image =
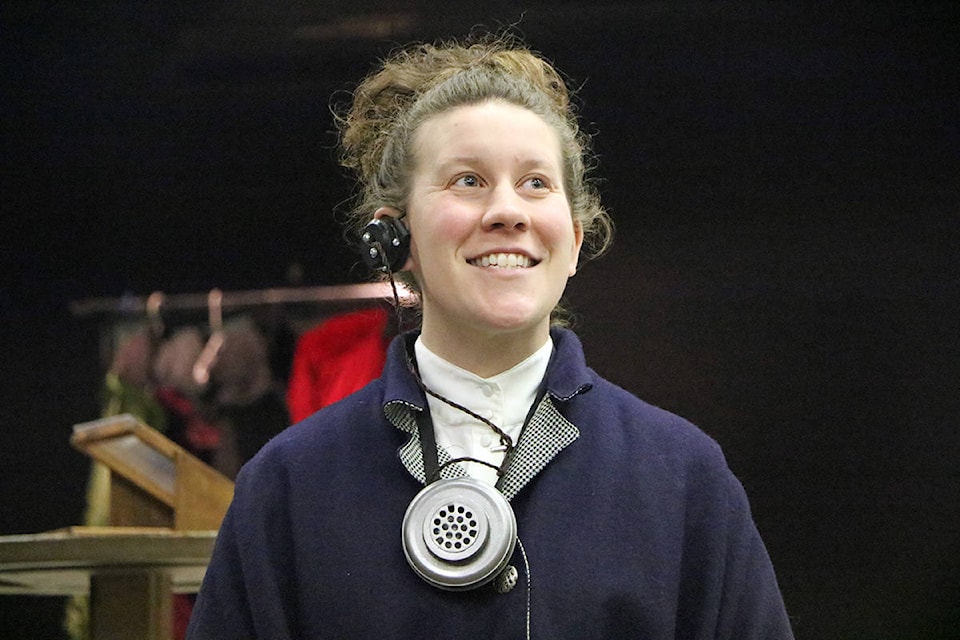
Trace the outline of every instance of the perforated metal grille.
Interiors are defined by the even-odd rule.
[[[466,495],[437,495],[433,504],[427,507],[423,514],[423,543],[426,550],[435,557],[446,561],[459,563],[467,560],[482,552],[488,536],[489,521],[481,502],[477,502],[477,496]]]
[[[433,542],[438,546],[448,551],[459,551],[468,549],[478,539],[479,525],[471,509],[463,505],[451,503],[439,509],[433,520]]]

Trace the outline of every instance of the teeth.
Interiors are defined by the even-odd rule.
[[[508,268],[526,268],[530,266],[531,262],[528,256],[520,254],[495,253],[487,255],[481,257],[470,261],[474,266]]]

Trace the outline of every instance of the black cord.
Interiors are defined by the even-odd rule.
[[[451,459],[439,466],[439,470],[441,471],[449,465],[462,462],[471,462],[481,464],[496,470],[500,475],[502,468],[490,462],[467,456],[460,457]]]
[[[420,431],[422,445],[429,444],[424,440],[429,440],[430,446],[424,446],[425,477],[428,484],[439,478],[440,471],[448,465],[458,462],[476,462],[494,469],[501,481],[511,460],[515,447],[513,439],[504,431],[490,420],[462,405],[445,397],[426,386],[420,375],[414,359],[408,351],[406,355],[408,367],[419,387],[423,392],[458,410],[463,412],[487,426],[498,435],[501,444],[505,449],[503,462],[498,466],[485,461],[469,457],[463,457],[450,460],[441,465],[437,465],[435,440],[428,408],[418,414],[418,427]],[[401,306],[394,275],[388,264],[384,263],[383,269],[387,272],[393,293],[398,336],[402,331]],[[545,376],[538,390],[535,400],[528,411],[521,432],[529,422],[544,396],[546,380]],[[381,245],[377,242],[377,247],[383,256]]]
[[[491,428],[500,437],[500,443],[509,451],[515,448],[511,437],[488,419],[474,412],[466,407],[444,397],[425,386],[417,373],[416,378],[422,390],[426,393],[432,396],[454,408],[459,410],[467,414]]]

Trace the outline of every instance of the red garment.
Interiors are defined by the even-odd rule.
[[[203,416],[194,401],[172,387],[163,387],[156,390],[155,394],[158,400],[170,416],[171,421],[177,424],[170,429],[170,437],[192,454],[202,459],[206,458],[221,446],[222,433],[220,427]]]
[[[383,308],[373,308],[339,315],[329,319],[305,333],[299,338],[294,354],[287,392],[287,403],[291,419],[295,422],[302,420],[321,408],[333,403],[358,390],[381,374],[385,363],[387,340],[384,334],[390,314]]]

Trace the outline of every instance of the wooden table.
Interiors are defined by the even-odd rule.
[[[175,531],[167,528],[113,527],[97,528],[75,527],[51,532],[26,535],[0,536],[0,595],[40,595],[63,596],[89,593],[91,636],[94,640],[169,640],[172,633],[172,615],[171,594],[196,592],[200,587],[215,541],[216,531]]]

